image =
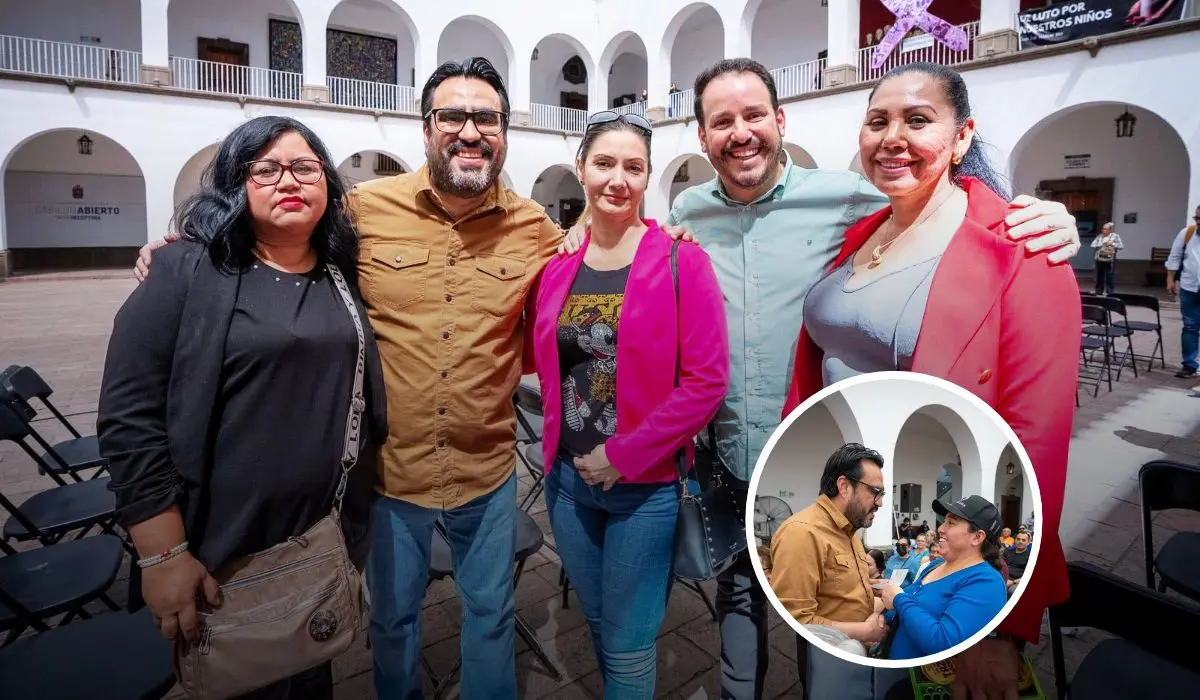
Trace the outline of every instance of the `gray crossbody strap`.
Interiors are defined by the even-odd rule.
[[[341,473],[334,497],[334,510],[340,513],[349,475],[358,458],[362,416],[366,407],[364,396],[365,350],[365,334],[363,322],[348,286],[339,269],[333,265],[327,265],[327,269],[353,321],[356,332],[358,349],[353,384],[348,413],[344,449],[341,461]]]

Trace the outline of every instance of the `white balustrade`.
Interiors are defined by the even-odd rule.
[[[376,110],[410,113],[417,113],[417,95],[414,87],[347,78],[329,76],[326,81],[329,92],[329,102],[333,104]]]
[[[583,133],[586,127],[587,114],[586,110],[576,109],[531,102],[532,125],[536,127],[561,131],[569,133]]]
[[[820,89],[822,76],[826,63],[825,58],[774,69],[770,72],[776,84],[777,95],[780,99],[800,95]]]
[[[180,57],[170,57],[173,86],[180,89],[219,94],[286,100],[300,100],[302,96],[303,75],[299,73],[244,66]]]
[[[611,109],[619,114],[633,114],[644,117],[646,112],[646,102],[642,101],[641,101],[619,106]]]
[[[860,82],[876,81],[890,70],[899,66],[917,62],[929,62],[947,66],[953,66],[973,60],[974,40],[979,31],[979,21],[958,25],[966,32],[968,40],[967,48],[962,51],[952,50],[929,34],[918,34],[907,38],[897,45],[882,65],[877,68],[872,68],[871,63],[875,50],[874,46],[862,48],[858,53],[858,78]]]
[[[667,119],[694,117],[694,90],[691,88],[668,94]]]
[[[5,35],[0,35],[0,70],[45,76],[82,79],[121,83],[139,84],[142,60],[141,52],[107,48],[102,46],[71,43]]]

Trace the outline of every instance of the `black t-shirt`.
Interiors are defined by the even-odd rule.
[[[214,420],[215,444],[208,505],[201,532],[188,534],[199,540],[199,558],[211,568],[218,568],[230,559],[270,547],[304,531],[330,512],[344,447],[347,415],[357,353],[357,337],[350,315],[323,264],[306,274],[290,274],[259,263],[243,271],[227,340]],[[343,510],[344,520],[366,523],[374,474],[373,461],[361,458],[351,474]],[[361,421],[360,445],[368,445],[367,421]]]
[[[1031,551],[1031,547],[1027,546],[1024,552],[1018,552],[1015,547],[1005,550],[1004,559],[1007,565],[1009,574],[1008,575],[1009,579],[1014,581],[1021,578],[1028,563]]]
[[[584,264],[580,268],[559,318],[557,335],[562,381],[562,428],[559,450],[573,456],[585,456],[616,433],[616,369],[617,328],[630,267],[607,271],[597,271]]]

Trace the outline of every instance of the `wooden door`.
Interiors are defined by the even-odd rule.
[[[214,66],[201,66],[198,83],[201,90],[238,94],[248,94],[247,71],[235,67],[245,67],[249,65],[248,57],[249,51],[248,45],[229,41],[224,39],[198,38],[198,59],[222,65]]]
[[[1000,496],[1000,503],[1001,519],[1004,527],[1008,527],[1014,533],[1016,533],[1020,524],[1021,506],[1021,501],[1020,497],[1008,495]]]

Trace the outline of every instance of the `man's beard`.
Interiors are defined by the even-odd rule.
[[[469,198],[483,194],[493,185],[503,165],[503,158],[496,158],[494,149],[482,140],[475,144],[468,144],[461,141],[455,141],[442,150],[427,154],[432,182],[437,190],[456,197]],[[468,147],[478,148],[485,162],[484,168],[458,171],[451,163],[455,154]]]
[[[877,509],[873,506],[860,510],[852,504],[845,515],[855,529],[861,529],[869,526],[873,520],[872,515]]]
[[[752,190],[756,189],[776,176],[780,156],[783,150],[782,139],[776,141],[773,146],[758,138],[757,145],[765,152],[759,155],[765,158],[765,165],[761,172],[728,169],[722,174],[743,189]],[[737,159],[733,157],[732,151],[745,147],[745,145],[734,146],[730,145],[721,151],[718,159],[722,165],[736,163]]]

